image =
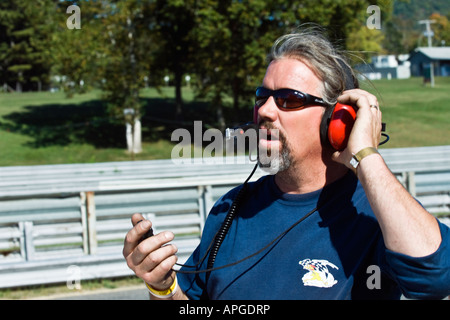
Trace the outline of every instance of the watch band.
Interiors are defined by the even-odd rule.
[[[379,154],[378,150],[376,148],[372,147],[366,147],[359,151],[358,153],[354,154],[350,162],[351,166],[356,169],[362,159],[372,154]]]

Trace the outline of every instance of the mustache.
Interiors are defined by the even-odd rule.
[[[287,139],[285,135],[278,127],[273,124],[273,122],[267,121],[261,121],[260,123],[259,121],[258,127],[259,129],[264,128],[268,130],[278,130],[278,140],[283,143],[286,143]]]
[[[276,127],[273,123],[274,122],[266,121],[262,121],[260,122],[259,122],[258,126],[259,128],[263,127],[267,129],[278,129],[278,130],[280,129]]]

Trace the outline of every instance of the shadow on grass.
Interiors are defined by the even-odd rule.
[[[105,147],[123,147],[123,125],[109,118],[106,112],[106,104],[99,100],[92,100],[87,102],[78,104],[67,104],[63,105],[51,104],[36,106],[25,106],[24,111],[12,113],[3,117],[7,122],[1,124],[2,130],[7,130],[29,136],[33,139],[26,145],[37,148],[51,146],[63,146],[73,143],[88,143],[100,148]]]
[[[115,119],[108,114],[106,102],[101,100],[92,100],[77,104],[51,104],[36,106],[25,106],[24,111],[16,112],[3,116],[5,121],[0,123],[0,129],[18,133],[29,136],[33,139],[27,145],[34,148],[53,146],[64,146],[74,143],[89,144],[99,148],[126,148],[125,133],[125,126],[122,119]],[[183,121],[175,121],[175,104],[173,99],[151,98],[143,98],[144,112],[141,120],[142,126],[142,141],[154,142],[162,139],[170,141],[173,130],[180,128],[185,128],[192,132],[194,120],[202,120],[204,127],[215,127],[215,110],[205,102],[192,102],[183,104]],[[243,114],[249,114],[243,122],[250,118],[250,111],[246,110]],[[232,110],[227,110],[231,118]]]

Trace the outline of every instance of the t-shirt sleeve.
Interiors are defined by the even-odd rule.
[[[415,299],[443,299],[450,294],[450,234],[449,227],[439,222],[439,224],[442,240],[440,246],[434,253],[424,257],[413,257],[399,253],[386,249],[385,256],[388,272],[391,276],[398,284],[402,291],[405,297]]]
[[[204,281],[205,283],[204,273],[197,274],[187,273],[178,273],[177,276],[178,283],[180,287],[190,300],[197,300],[201,299],[204,289]],[[199,261],[199,256],[201,248],[201,245],[199,245],[186,262],[185,265],[190,266],[196,266]],[[200,269],[197,267],[192,268],[188,267],[182,267],[181,270],[189,272],[190,271],[194,271]]]

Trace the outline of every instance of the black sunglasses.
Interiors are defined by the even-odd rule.
[[[273,96],[276,104],[278,108],[282,109],[291,110],[295,110],[304,108],[309,105],[313,105],[328,106],[321,98],[296,90],[290,89],[285,89],[271,90],[264,87],[257,87],[256,92],[255,103],[258,108],[265,104],[269,97]]]

